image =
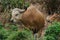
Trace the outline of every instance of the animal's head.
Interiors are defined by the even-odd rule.
[[[23,13],[25,10],[24,9],[14,8],[12,11],[12,12],[11,16],[12,14],[11,19],[12,22],[16,22],[20,21],[21,18]]]
[[[56,14],[51,15],[53,16],[47,17],[47,21],[50,22],[56,21],[60,21],[60,15]]]

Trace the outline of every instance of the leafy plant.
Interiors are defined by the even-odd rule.
[[[0,21],[0,40],[5,40],[11,33],[9,30],[5,29],[2,23]]]
[[[34,40],[33,36],[31,31],[26,29],[18,30],[17,26],[12,24],[5,24],[5,26],[11,28],[8,30],[4,28],[4,27],[0,22],[0,40]]]
[[[53,24],[47,27],[49,28],[46,29],[45,36],[45,40],[58,40],[60,36],[60,22],[53,22]]]
[[[17,31],[18,30],[18,26],[13,24],[7,23],[5,24],[5,28],[7,28],[12,31]]]
[[[0,30],[3,26],[3,25],[0,21]]]
[[[18,31],[13,33],[9,36],[8,37],[6,40],[34,40],[33,37],[31,33],[31,31],[25,30],[19,31],[21,30]]]
[[[24,0],[1,0],[0,4],[1,2],[1,5],[3,5],[4,10],[14,8],[18,7],[16,8],[21,8],[21,9],[25,7],[28,7],[29,3],[27,2],[26,4]]]
[[[2,27],[0,30],[0,40],[5,40],[8,36],[10,33],[7,31],[9,30],[7,30]]]

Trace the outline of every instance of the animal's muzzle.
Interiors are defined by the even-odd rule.
[[[9,21],[13,23],[13,19],[12,19]]]

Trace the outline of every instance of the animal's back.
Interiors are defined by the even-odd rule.
[[[27,10],[22,16],[22,18],[24,25],[35,32],[37,32],[42,28],[44,27],[45,22],[43,14],[37,9],[33,6],[30,6]]]

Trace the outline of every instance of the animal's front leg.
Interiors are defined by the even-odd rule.
[[[38,33],[34,34],[34,40],[39,40],[38,35]]]
[[[24,25],[24,29],[30,30],[29,27],[31,27],[27,24],[28,25]]]

